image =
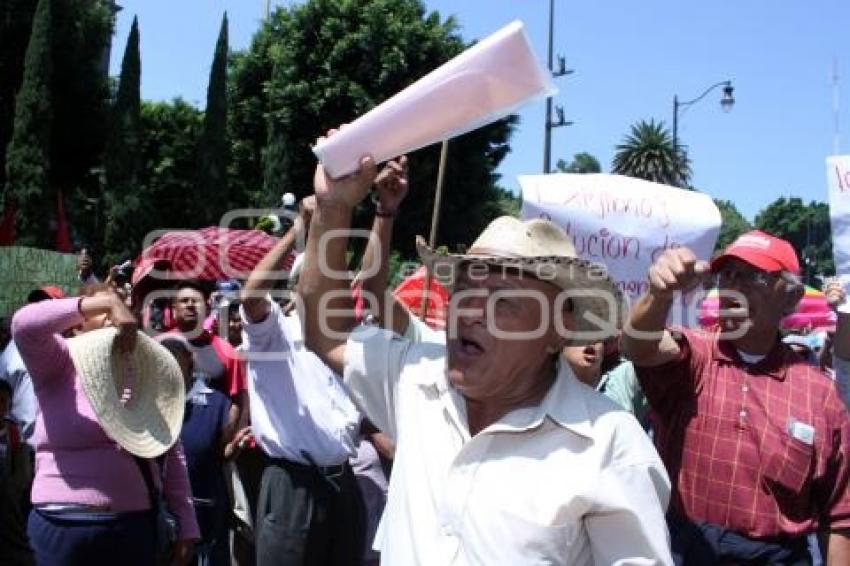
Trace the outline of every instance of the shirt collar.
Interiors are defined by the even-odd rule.
[[[539,427],[547,417],[563,428],[587,438],[592,438],[592,429],[585,400],[586,391],[575,376],[568,364],[559,360],[556,378],[540,404],[536,406],[526,407],[512,411],[485,430],[489,432],[509,431],[513,432],[530,430]]]
[[[714,359],[723,362],[742,368],[752,368],[752,373],[763,374],[779,381],[784,381],[787,371],[786,346],[777,338],[773,346],[764,358],[755,364],[747,364],[743,362],[734,346],[731,342],[717,338],[714,342],[712,350]]]
[[[568,364],[559,359],[557,367],[557,376],[541,403],[537,406],[520,408],[510,412],[495,423],[484,430],[488,432],[528,430],[539,427],[547,416],[560,426],[586,438],[592,438],[592,430],[585,398],[586,391],[575,376]],[[466,412],[463,397],[449,383],[445,371],[438,375],[430,372],[413,372],[412,381],[421,388],[430,388],[443,399],[451,403],[465,423]]]

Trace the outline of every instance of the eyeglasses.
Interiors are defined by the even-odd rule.
[[[779,276],[761,271],[744,271],[727,267],[720,270],[715,274],[716,280],[716,286],[730,286],[734,285],[753,288],[766,289],[774,285]]]

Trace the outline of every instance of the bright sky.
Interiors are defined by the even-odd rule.
[[[814,2],[759,0],[712,2],[682,2],[678,0],[619,1],[615,0],[573,1],[555,0],[555,53],[563,53],[576,74],[556,80],[561,92],[554,99],[576,125],[553,130],[552,163],[585,150],[598,158],[607,172],[617,145],[637,120],[654,118],[671,124],[674,93],[682,100],[693,99],[714,82],[731,79],[735,88],[735,106],[729,114],[720,111],[720,88],[684,111],[680,110],[679,139],[690,148],[695,186],[717,198],[732,200],[748,219],[779,196],[797,196],[806,200],[827,201],[824,158],[833,152],[834,130],[832,71],[836,56],[841,93],[841,122],[846,121],[850,88],[850,52],[847,48],[850,3],[845,0],[818,0]],[[246,48],[264,13],[264,0],[118,0],[122,6],[112,53],[112,73],[117,75],[132,16],[139,15],[142,53],[142,94],[145,99],[167,100],[179,96],[202,107],[205,102],[208,74],[222,11],[229,14],[231,50]],[[545,0],[425,0],[427,9],[455,15],[467,40],[482,38],[515,18],[524,21],[541,63],[546,63],[549,1]],[[522,109],[520,126],[512,139],[512,151],[500,166],[504,186],[518,191],[517,175],[542,172],[544,102]],[[840,148],[850,153],[849,135],[843,139]]]

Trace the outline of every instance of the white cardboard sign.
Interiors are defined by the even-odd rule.
[[[829,199],[834,261],[836,272],[840,277],[845,291],[850,293],[850,155],[828,156],[826,162],[826,169]]]
[[[610,274],[630,302],[648,291],[647,271],[653,262],[665,249],[688,246],[699,259],[709,260],[719,233],[721,218],[718,208],[708,195],[624,176],[608,174],[551,174],[519,177],[523,198],[522,215],[524,219],[546,218],[560,226],[573,241],[577,253],[580,257],[606,265]]]

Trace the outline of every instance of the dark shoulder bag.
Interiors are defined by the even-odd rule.
[[[169,511],[161,492],[154,483],[149,460],[133,456],[138,466],[146,484],[152,510],[155,514],[155,529],[157,564],[169,564],[174,546],[177,541],[179,533],[179,525],[174,514]]]

